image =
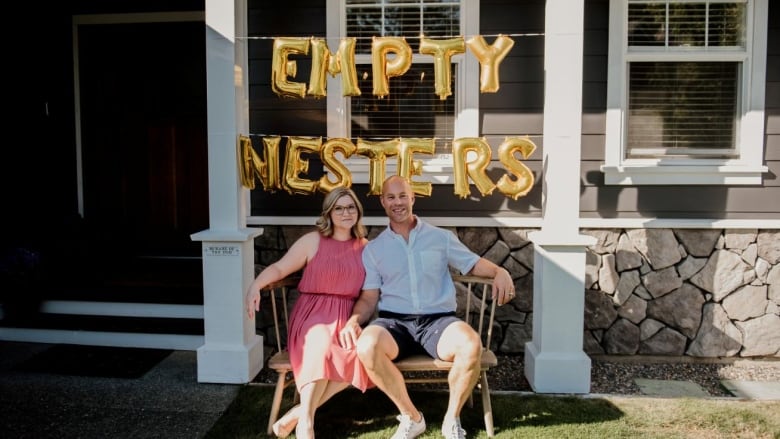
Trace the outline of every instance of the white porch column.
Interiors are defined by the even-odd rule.
[[[248,102],[246,41],[235,36],[246,35],[246,0],[205,0],[206,29],[209,202],[210,229],[191,235],[193,240],[202,241],[203,255],[205,344],[197,350],[197,373],[199,382],[228,383],[244,383],[249,381],[261,370],[263,357],[263,339],[255,334],[254,322],[248,319],[244,310],[244,293],[254,276],[254,239],[262,230],[246,228],[247,192],[241,185],[238,173],[237,140],[239,134],[248,134]]]
[[[579,214],[583,57],[584,0],[547,0],[545,17],[545,91],[543,141],[543,223],[541,231],[529,234],[534,246],[533,338],[525,347],[525,374],[534,391],[540,393],[590,393],[590,359],[583,350],[585,247],[596,242],[594,237],[579,235]]]

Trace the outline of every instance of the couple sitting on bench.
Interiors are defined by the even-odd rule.
[[[464,438],[465,433],[460,424],[460,413],[480,377],[482,341],[473,327],[455,316],[456,292],[449,270],[449,265],[465,274],[492,278],[492,299],[499,304],[508,303],[514,296],[513,280],[506,270],[470,251],[452,232],[429,225],[413,214],[414,194],[408,181],[396,175],[384,181],[380,201],[389,219],[389,227],[371,242],[366,242],[362,206],[352,190],[340,186],[326,195],[316,231],[308,233],[296,241],[282,258],[262,271],[250,286],[245,299],[250,319],[260,308],[260,290],[302,269],[303,274],[298,287],[300,294],[290,315],[287,349],[300,402],[271,426],[277,437],[285,437],[294,430],[298,439],[314,437],[314,417],[316,409],[335,394],[351,385],[363,391],[374,385],[382,390],[398,408],[400,425],[392,438],[415,438],[426,430],[425,420],[410,399],[402,373],[394,362],[422,350],[431,357],[448,363],[449,402],[442,424],[442,435],[447,438]],[[376,308],[379,317],[371,321]]]

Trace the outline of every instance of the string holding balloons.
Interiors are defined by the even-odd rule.
[[[271,87],[274,92],[281,97],[303,98],[307,96],[321,98],[326,96],[327,75],[341,75],[342,96],[360,96],[355,59],[356,38],[342,38],[335,54],[331,52],[325,40],[319,38],[279,37],[274,39],[272,59]],[[482,36],[471,37],[467,42],[463,37],[439,39],[420,37],[418,53],[433,57],[434,77],[434,92],[442,101],[451,95],[451,60],[453,56],[465,53],[467,47],[480,63],[480,93],[496,93],[499,88],[499,66],[514,44],[512,39],[504,35],[498,35],[492,44],[488,44]],[[404,37],[372,37],[371,49],[372,94],[380,98],[389,96],[389,78],[403,75],[411,67],[413,50]],[[297,75],[297,61],[291,57],[310,54],[311,64],[308,87],[306,83],[292,81]]]

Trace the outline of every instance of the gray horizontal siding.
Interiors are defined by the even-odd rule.
[[[701,218],[730,218],[730,212],[752,213],[765,213],[780,212],[780,186],[762,188],[763,202],[757,203],[750,199],[755,192],[755,188],[749,187],[687,186],[614,186],[603,187],[589,186],[584,188],[581,197],[581,210],[586,211],[596,211],[605,217],[612,217],[615,213],[628,212],[638,212],[648,217],[656,217],[658,212],[664,212],[667,216],[679,211],[681,217],[689,218],[697,216]]]
[[[274,2],[263,0],[249,0],[247,6],[249,36],[301,36],[305,37],[325,34],[325,25],[326,7],[325,0],[302,0]]]
[[[270,2],[258,0],[253,0],[248,3],[248,35],[256,39],[250,39],[248,45],[249,69],[249,115],[250,133],[257,135],[306,136],[325,136],[327,132],[327,107],[325,100],[309,99],[288,99],[277,96],[271,89],[271,65],[273,37],[297,37],[324,36],[326,32],[326,6],[324,0],[300,0],[293,2]],[[301,197],[296,197],[296,202],[292,203],[281,197],[273,203],[253,203],[252,215],[265,215],[268,209],[287,215],[307,215],[311,213],[311,208],[300,210],[309,204]],[[297,81],[307,82],[311,63],[308,56],[296,57],[298,72]],[[253,138],[256,150],[261,151],[262,145],[260,138]],[[252,199],[265,200],[266,196],[258,197],[254,193]],[[273,199],[279,196],[272,194],[268,194]],[[261,188],[253,192],[262,192]]]
[[[765,157],[768,164],[774,162],[780,161],[780,135],[774,134],[768,134],[766,144],[766,152]]]

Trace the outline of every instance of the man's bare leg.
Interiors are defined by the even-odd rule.
[[[399,353],[398,347],[395,341],[386,329],[378,326],[370,325],[364,329],[357,343],[357,350],[359,358],[372,382],[389,397],[396,406],[401,414],[409,416],[413,421],[418,422],[422,419],[422,415],[416,408],[410,399],[402,373],[398,369],[392,361]]]
[[[466,322],[457,322],[449,325],[442,334],[437,347],[440,358],[447,361],[452,361],[453,365],[448,375],[449,391],[449,401],[442,425],[446,427],[460,417],[461,410],[471,394],[479,378],[479,364],[482,346],[478,335]]]

